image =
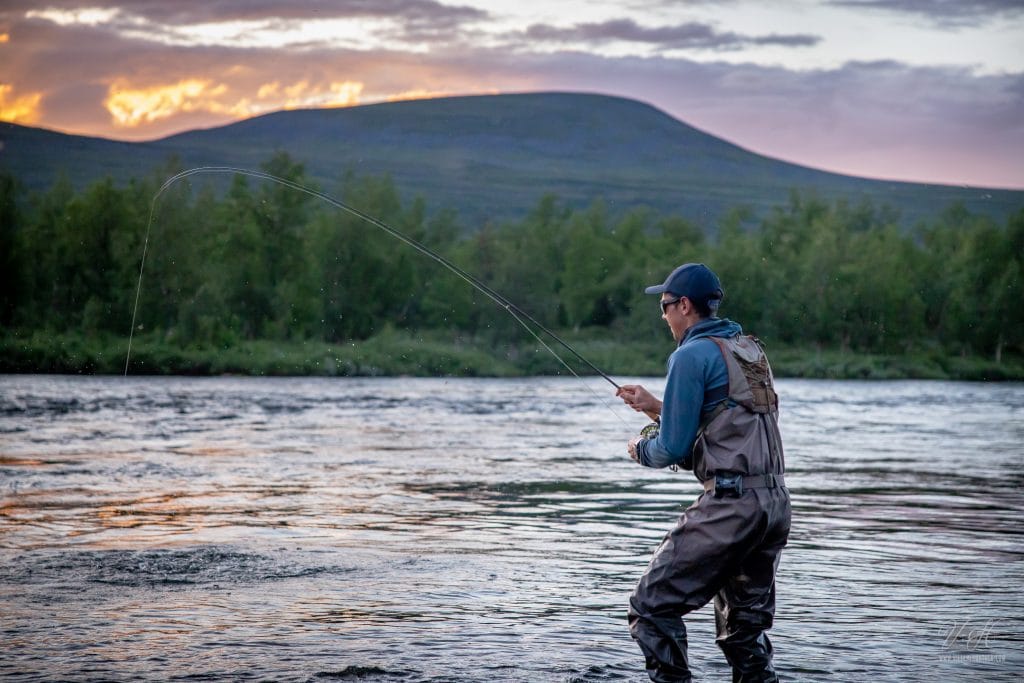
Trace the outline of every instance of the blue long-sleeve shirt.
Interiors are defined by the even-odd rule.
[[[717,344],[706,337],[732,337],[743,333],[740,325],[727,319],[710,318],[701,321],[689,329],[668,360],[667,380],[664,394],[659,433],[655,439],[641,439],[637,445],[638,460],[644,466],[658,468],[677,465],[692,470],[692,450],[703,411],[711,410],[722,398],[707,400],[706,392],[728,385],[728,370]]]

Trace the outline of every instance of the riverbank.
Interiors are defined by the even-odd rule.
[[[247,341],[220,346],[202,345],[180,347],[147,335],[133,339],[128,373],[136,375],[375,376],[428,376],[503,377],[569,374],[568,370],[536,341],[502,344],[499,349],[493,341],[432,333],[415,333],[387,330],[367,340],[332,344],[310,341],[283,342]],[[1024,358],[1004,357],[1001,362],[973,356],[950,356],[937,351],[892,355],[855,353],[836,349],[805,349],[770,345],[769,352],[777,377],[845,379],[935,379],[988,381],[1024,381]],[[36,332],[26,336],[0,335],[0,373],[124,374],[128,339],[98,336],[65,335]],[[616,376],[655,376],[662,375],[672,342],[631,343],[594,337],[586,333],[565,333],[565,340],[604,372]],[[553,342],[551,346],[580,374],[596,374]]]

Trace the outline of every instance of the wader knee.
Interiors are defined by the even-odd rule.
[[[733,683],[772,683],[778,680],[777,676],[772,664],[773,647],[765,631],[772,626],[772,615],[733,609],[729,611],[729,619],[725,619],[720,598],[716,598],[716,625],[717,635],[716,641],[733,670]]]

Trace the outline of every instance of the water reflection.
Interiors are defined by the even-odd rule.
[[[6,643],[0,676],[33,679],[194,677],[438,681],[643,680],[642,663],[625,629],[625,599],[652,551],[679,511],[701,492],[689,475],[642,470],[624,458],[623,443],[644,419],[605,404],[575,380],[387,380],[2,377],[0,381],[0,621]],[[1014,680],[1024,665],[1021,518],[1024,507],[1024,386],[953,383],[782,381],[783,427],[795,507],[794,530],[780,570],[779,619],[773,632],[779,666],[790,680],[918,680],[924,671],[939,679]],[[699,677],[723,680],[729,675],[714,646],[711,612],[703,609],[691,621],[692,652]],[[955,624],[965,633],[987,629],[985,640],[949,637]]]

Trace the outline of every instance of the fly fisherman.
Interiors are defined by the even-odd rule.
[[[631,597],[628,615],[631,635],[641,647],[651,681],[691,681],[683,616],[714,599],[718,645],[733,669],[733,681],[778,681],[772,665],[772,646],[765,632],[772,626],[775,604],[775,573],[790,530],[790,498],[784,482],[784,461],[777,421],[777,399],[768,362],[756,338],[743,335],[739,325],[715,315],[724,294],[716,275],[705,264],[685,264],[672,271],[663,284],[647,287],[647,294],[660,294],[662,315],[679,345],[669,358],[664,403],[639,385],[623,385],[616,394],[633,409],[661,416],[658,434],[628,442],[629,457],[646,467],[679,466],[694,472],[705,492],[685,511],[657,549]]]

